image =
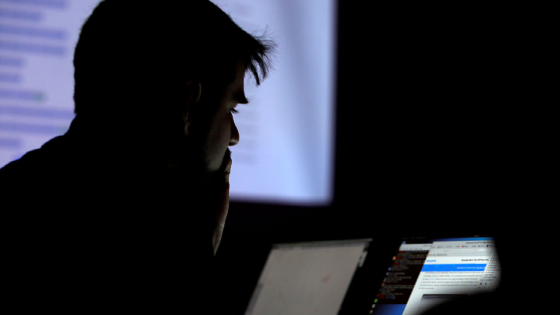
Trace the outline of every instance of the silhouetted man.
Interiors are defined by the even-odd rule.
[[[239,135],[232,116],[237,105],[247,103],[244,93],[244,73],[250,71],[258,85],[267,74],[272,43],[250,35],[238,27],[230,17],[209,1],[149,1],[105,0],[99,4],[83,26],[75,52],[75,117],[67,133],[50,141],[0,170],[4,240],[3,261],[7,262],[3,286],[10,294],[5,298],[24,310],[50,310],[77,313],[91,311],[191,311],[204,314],[212,313],[212,307],[222,307],[211,289],[219,284],[212,277],[213,257],[218,247],[229,204],[229,176],[231,161],[228,147],[238,143]]]

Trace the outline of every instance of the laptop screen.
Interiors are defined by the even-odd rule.
[[[366,239],[360,240],[327,241],[319,242],[308,242],[273,245],[246,311],[245,315],[306,314],[337,315],[356,270],[363,265],[371,239]]]
[[[404,241],[392,258],[392,263],[385,272],[385,276],[373,301],[369,314],[376,315],[418,315],[443,302],[476,294],[494,291],[498,287],[500,274],[498,259],[492,238],[472,237],[474,238],[456,238],[415,241]]]

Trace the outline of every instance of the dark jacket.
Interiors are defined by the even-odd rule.
[[[75,124],[66,135],[54,138],[41,147],[0,169],[2,244],[3,275],[1,281],[6,300],[22,310],[54,310],[58,312],[117,311],[177,310],[185,314],[200,308],[209,310],[212,286],[216,285],[213,278],[213,253],[208,213],[204,211],[204,200],[184,175],[172,173],[148,158],[134,158],[138,153],[128,154],[130,148],[106,138],[100,139],[77,132]]]

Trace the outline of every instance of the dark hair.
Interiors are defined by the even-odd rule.
[[[119,117],[164,115],[173,109],[167,104],[175,104],[180,94],[181,87],[189,80],[209,81],[213,86],[226,84],[234,80],[237,61],[242,60],[255,79],[257,86],[266,77],[271,66],[270,54],[274,47],[273,42],[249,34],[236,25],[228,15],[208,0],[150,0],[105,0],[100,2],[82,27],[74,58],[75,74],[75,88],[74,92],[75,112],[77,116],[93,116],[98,118]]]

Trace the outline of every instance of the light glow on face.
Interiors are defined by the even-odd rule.
[[[238,144],[240,136],[232,114],[237,113],[236,108],[238,104],[247,104],[248,100],[246,99],[244,89],[245,67],[243,63],[239,60],[234,81],[218,91],[213,95],[206,95],[202,86],[202,97],[200,106],[215,109],[211,112],[205,112],[206,117],[198,117],[202,120],[198,123],[205,124],[204,132],[195,136],[201,137],[204,146],[202,152],[206,168],[208,172],[213,172],[219,170],[222,165],[228,161],[224,161],[229,146],[234,146]],[[207,93],[215,93],[210,91]]]

